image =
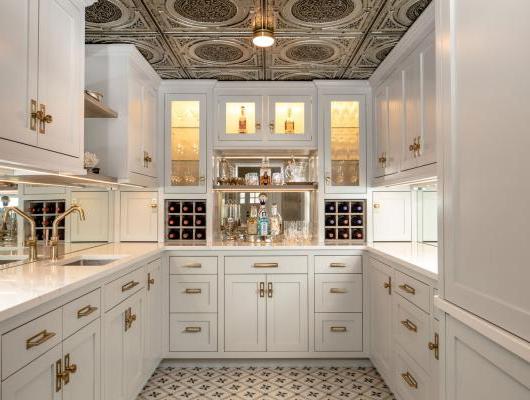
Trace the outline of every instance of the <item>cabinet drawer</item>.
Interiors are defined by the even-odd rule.
[[[217,269],[218,262],[217,257],[170,257],[170,274],[190,274],[194,275],[205,274],[217,274],[218,270]]]
[[[145,286],[146,277],[145,268],[139,268],[105,285],[104,289],[105,311],[107,311],[141,289]]]
[[[170,278],[170,312],[197,312],[213,313],[217,312],[217,275],[189,275],[185,276],[173,275]]]
[[[62,310],[59,308],[10,331],[2,336],[2,378],[4,379],[47,351],[62,341]]]
[[[422,368],[411,359],[400,346],[396,346],[395,368],[394,371],[395,375],[394,380],[398,392],[403,400],[423,400],[431,398],[430,380],[428,375],[422,370]]]
[[[430,335],[430,316],[426,313],[406,300],[399,296],[394,296],[394,338],[411,357],[426,370],[429,371],[430,359],[431,355],[428,346]]]
[[[315,312],[362,312],[363,305],[362,300],[362,274],[317,274],[315,277]]]
[[[315,256],[315,273],[362,273],[362,256]]]
[[[363,343],[362,313],[317,313],[315,316],[315,351],[363,351]]]
[[[395,292],[407,299],[420,308],[429,313],[430,311],[430,286],[396,270],[396,279]]]
[[[225,257],[225,274],[255,274],[278,273],[307,273],[308,268],[306,256],[257,256],[245,257],[234,256],[230,257]]]
[[[65,338],[77,331],[99,317],[101,312],[100,297],[100,289],[97,289],[63,306],[63,332]]]
[[[170,316],[170,351],[192,351],[196,352],[217,351],[217,314],[213,313],[207,314],[194,314],[172,313]]]

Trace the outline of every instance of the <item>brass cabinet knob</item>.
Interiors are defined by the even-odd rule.
[[[269,128],[271,132],[274,130],[274,123],[272,122],[269,123]]]
[[[439,360],[439,335],[438,333],[434,333],[434,342],[429,342],[428,345],[429,350],[433,351],[434,352],[434,356],[436,360]]]
[[[255,128],[256,126],[256,130],[261,130],[261,123],[257,122],[256,121]]]

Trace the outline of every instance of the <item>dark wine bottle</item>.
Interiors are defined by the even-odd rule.
[[[349,224],[349,220],[348,216],[342,215],[338,217],[338,225],[341,226],[348,226]]]
[[[364,208],[362,202],[353,202],[351,205],[351,212],[354,213],[362,213]]]
[[[195,205],[195,213],[205,213],[206,211],[206,203],[204,202],[196,202]]]
[[[196,216],[195,217],[195,226],[205,226],[205,216],[198,215]]]
[[[325,205],[325,212],[328,213],[335,213],[336,211],[336,203],[334,202],[326,202]]]
[[[178,229],[170,229],[167,236],[168,240],[179,240],[180,238],[180,233]]]
[[[206,238],[206,234],[205,230],[201,229],[199,229],[195,231],[195,239],[198,240],[204,240]]]
[[[348,202],[340,202],[338,205],[338,212],[341,213],[349,213],[350,207]]]
[[[169,216],[168,221],[168,225],[171,226],[179,226],[180,224],[180,218],[181,217],[172,215],[173,216]]]
[[[333,240],[336,239],[335,230],[336,229],[326,229],[325,232],[325,238],[329,240]]]
[[[192,213],[193,211],[193,203],[189,202],[185,202],[183,203],[182,204],[182,213]]]
[[[168,212],[171,213],[179,213],[180,211],[180,203],[178,202],[173,202],[173,201],[168,203]]]
[[[349,232],[349,230],[347,229],[339,229],[338,232],[338,238],[342,240],[346,240],[350,239]]]
[[[354,226],[362,226],[363,224],[363,220],[362,216],[352,216],[351,221],[351,225]]]
[[[182,239],[185,240],[193,240],[193,230],[189,229],[184,229],[182,232]]]
[[[362,240],[364,236],[363,231],[364,230],[358,229],[354,229],[352,232],[352,239],[358,240]]]
[[[184,215],[182,218],[182,226],[192,226],[193,222],[193,217],[190,215]]]
[[[325,225],[328,226],[336,226],[336,220],[335,216],[327,216],[325,219]]]

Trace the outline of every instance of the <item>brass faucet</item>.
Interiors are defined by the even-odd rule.
[[[76,204],[69,208],[63,213],[57,216],[54,220],[52,226],[52,235],[50,239],[49,243],[51,247],[50,259],[54,261],[58,260],[58,253],[59,235],[58,231],[59,223],[69,215],[75,212],[77,212],[81,221],[83,221],[86,219],[84,209],[80,206]]]
[[[17,207],[15,206],[4,207],[5,212],[3,216],[2,227],[6,227],[8,217],[10,213],[14,213],[20,216],[26,220],[30,225],[30,237],[25,241],[29,249],[29,261],[32,262],[37,261],[37,245],[36,228],[36,224],[34,218]]]

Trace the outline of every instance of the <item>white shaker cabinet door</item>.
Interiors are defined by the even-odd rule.
[[[63,400],[99,400],[101,396],[100,383],[100,375],[101,371],[100,356],[101,352],[100,345],[100,320],[98,319],[71,336],[63,342],[63,358],[64,366],[75,366],[75,372],[70,373],[69,382],[63,389]]]
[[[109,240],[109,220],[110,216],[109,203],[109,193],[106,191],[102,192],[71,192],[71,204],[78,204],[85,210],[86,220],[81,222],[78,218],[71,218],[71,225],[70,234],[72,242],[87,242],[91,241],[96,242],[100,241],[104,242]]]
[[[153,177],[157,177],[158,154],[156,145],[157,135],[157,120],[158,116],[157,109],[157,91],[149,86],[145,86],[143,91],[142,114],[142,124],[143,142],[141,158],[142,158],[143,174]]]
[[[161,262],[159,259],[152,262],[147,265],[147,284],[146,307],[146,331],[145,360],[144,365],[147,376],[150,376],[153,371],[161,360],[162,350],[162,338],[161,334],[162,330],[162,295]]]
[[[266,275],[225,275],[225,351],[266,351],[266,280]]]
[[[404,118],[404,131],[402,145],[402,154],[401,169],[404,170],[417,167],[417,163],[416,159],[418,154],[416,148],[418,140],[421,136],[421,127],[422,123],[421,112],[421,58],[416,50],[407,58],[406,63],[403,69],[403,96]]]
[[[388,91],[388,86],[384,84],[378,88],[374,95],[374,116],[375,122],[374,126],[375,130],[374,134],[373,171],[373,177],[379,177],[384,176],[387,163],[387,157],[389,156],[388,147],[389,112]]]
[[[120,241],[157,241],[158,229],[158,192],[121,192],[120,223]]]
[[[403,74],[401,68],[392,74],[387,81],[388,89],[388,139],[386,160],[385,171],[385,175],[396,173],[401,169],[402,144],[403,140],[404,120],[403,93]]]
[[[267,276],[267,351],[297,351],[302,352],[308,350],[308,314],[307,279],[307,275],[297,275],[273,274]]]
[[[422,69],[422,79],[421,77],[422,91],[421,111],[422,117],[422,131],[419,143],[420,147],[418,153],[417,162],[418,166],[430,164],[436,162],[436,71],[436,54],[434,32],[425,39],[420,48],[420,52]]]
[[[411,192],[402,192],[393,191],[389,192],[373,192],[373,241],[410,241],[412,229],[411,202]]]

